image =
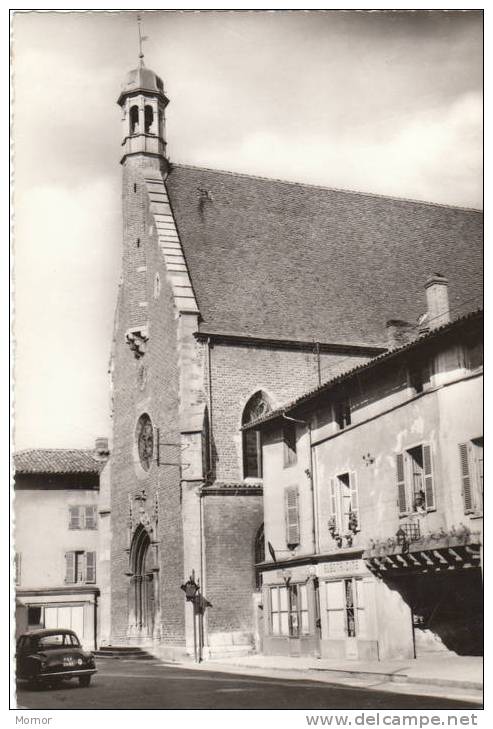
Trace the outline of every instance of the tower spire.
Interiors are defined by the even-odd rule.
[[[143,35],[142,21],[142,17],[139,13],[137,16],[138,29],[139,39],[139,63],[140,67],[144,67],[144,61],[143,42],[149,38]]]

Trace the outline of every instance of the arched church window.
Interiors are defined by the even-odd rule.
[[[245,430],[243,434],[243,474],[244,478],[262,478],[262,450],[261,435],[260,431],[252,430]],[[252,396],[247,403],[243,412],[242,421],[242,426],[252,422],[268,412],[271,408],[268,398],[261,390]]]
[[[259,528],[257,532],[255,537],[254,552],[254,561],[255,565],[262,563],[265,559],[265,546],[264,527],[263,523]],[[262,578],[260,569],[256,566],[255,567],[255,585],[256,589],[260,589],[262,585]]]
[[[145,105],[144,113],[145,129],[146,134],[150,133],[154,118],[154,113],[152,107],[148,105]]]
[[[131,135],[139,132],[139,111],[138,106],[135,105],[130,108],[130,118],[129,116],[130,131],[129,129]]]
[[[142,468],[147,471],[149,470],[153,459],[154,443],[154,436],[152,423],[148,414],[144,413],[140,417],[137,423],[136,436],[139,458]]]

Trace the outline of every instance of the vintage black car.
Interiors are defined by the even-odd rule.
[[[16,653],[16,662],[17,678],[27,679],[36,684],[56,684],[66,679],[77,678],[80,686],[89,686],[92,676],[96,671],[94,656],[91,652],[84,651],[77,636],[73,631],[66,629],[44,629],[25,633],[18,638]]]

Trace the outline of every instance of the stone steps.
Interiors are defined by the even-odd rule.
[[[139,660],[155,660],[155,657],[148,652],[137,646],[105,646],[93,652],[97,658],[113,658]]]

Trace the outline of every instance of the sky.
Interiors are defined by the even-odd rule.
[[[482,208],[482,20],[480,12],[303,12],[158,12],[143,12],[145,63],[163,78],[170,103],[167,109],[168,153],[174,162],[474,208]],[[16,12],[13,20],[14,221],[15,447],[91,447],[98,436],[111,436],[108,366],[121,257],[121,114],[116,102],[125,74],[138,63],[137,25],[135,12]]]

